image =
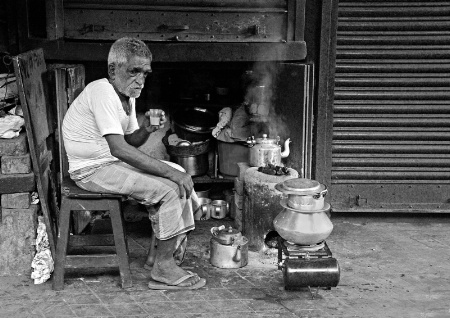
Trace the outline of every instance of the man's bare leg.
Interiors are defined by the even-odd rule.
[[[144,268],[151,270],[155,261],[156,255],[157,244],[157,240],[155,234],[153,233],[152,232],[150,246],[145,264],[144,263]]]
[[[176,242],[177,247],[173,255],[176,263],[179,267],[184,260],[185,255],[186,251],[186,241],[187,239],[186,234],[180,234],[177,238],[177,244]],[[150,246],[148,252],[146,261],[144,265],[144,269],[151,270],[155,261],[158,242],[159,241],[152,232]]]
[[[155,261],[152,268],[151,273],[151,277],[156,281],[167,283],[171,283],[188,274],[187,272],[180,267],[176,265],[173,255],[174,251],[175,251],[178,239],[176,236],[172,238],[167,240],[158,240],[158,247],[156,253]],[[180,283],[178,286],[188,287],[193,285],[200,281],[200,277],[196,275]]]

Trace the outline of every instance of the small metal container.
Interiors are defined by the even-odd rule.
[[[223,200],[215,200],[211,202],[211,217],[217,219],[222,219],[226,217],[228,213],[229,209],[229,204],[227,201]]]
[[[215,227],[211,228],[212,237],[210,241],[210,262],[213,266],[221,268],[240,268],[246,266],[248,263],[248,239],[235,229],[231,227],[225,229],[225,225],[220,227]]]

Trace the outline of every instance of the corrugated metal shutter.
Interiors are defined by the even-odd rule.
[[[405,211],[409,209],[441,211],[450,208],[447,201],[450,194],[434,195],[430,197],[429,192],[434,190],[442,192],[441,185],[450,184],[450,1],[344,1],[339,1],[336,59],[335,89],[333,123],[332,180],[336,209],[349,209],[379,211],[394,208]]]

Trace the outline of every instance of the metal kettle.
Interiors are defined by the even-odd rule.
[[[247,143],[250,147],[249,156],[249,165],[255,167],[264,167],[270,164],[277,166],[281,166],[281,159],[289,156],[290,150],[289,144],[291,141],[289,137],[284,143],[284,151],[279,144],[280,138],[268,138],[267,134],[263,134],[261,138],[256,138],[256,139],[252,136],[247,139]]]
[[[226,228],[223,224],[222,226],[211,228],[212,237],[210,241],[210,262],[213,266],[221,268],[239,268],[247,265],[248,261],[248,239],[235,229],[231,227]]]

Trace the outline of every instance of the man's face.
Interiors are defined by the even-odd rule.
[[[124,64],[115,68],[111,75],[112,80],[114,85],[119,92],[126,96],[134,98],[138,98],[139,97],[144,86],[145,80],[148,74],[151,73],[150,59],[143,57],[137,56],[133,56],[128,59],[127,63]]]

